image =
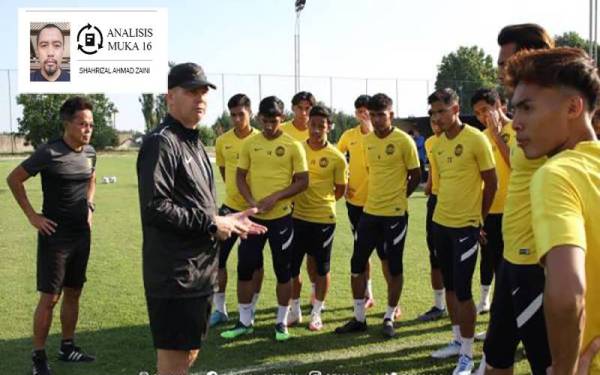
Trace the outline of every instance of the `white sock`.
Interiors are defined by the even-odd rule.
[[[491,285],[481,285],[481,303],[483,304],[489,302],[490,294]]]
[[[363,299],[355,299],[354,302],[354,311],[355,319],[360,322],[364,322],[366,319],[365,304],[365,300]]]
[[[460,327],[459,325],[452,325],[452,329],[454,341],[461,343],[461,338]]]
[[[227,315],[227,311],[225,301],[225,293],[215,293],[213,299],[213,301],[215,305],[216,310],[221,312],[222,313]]]
[[[311,314],[319,314],[319,316],[324,302],[317,299],[315,299],[315,304],[314,302]]]
[[[316,294],[316,285],[315,283],[311,283],[311,296],[315,296]]]
[[[365,293],[365,297],[369,297],[371,298],[373,297],[372,286],[372,280],[368,278],[367,285]]]
[[[387,310],[384,316],[384,320],[387,319],[394,321],[395,315],[396,307],[389,306],[388,305]]]
[[[277,324],[281,323],[285,325],[287,325],[287,319],[289,310],[289,306],[278,306],[277,314],[277,318],[276,322]]]
[[[252,323],[252,304],[239,304],[239,310],[240,322],[246,326],[250,326]]]
[[[296,314],[297,315],[301,315],[301,312],[300,299],[293,299],[292,302],[291,308],[292,312]]]
[[[474,337],[468,338],[462,337],[461,339],[461,343],[460,354],[470,356],[468,357],[473,358],[473,348]]]
[[[443,287],[442,289],[434,290],[434,304],[436,308],[441,309],[445,309],[445,290]]]

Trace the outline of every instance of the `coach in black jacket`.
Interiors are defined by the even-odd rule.
[[[234,233],[245,237],[249,234],[264,232],[265,228],[251,222],[247,217],[257,212],[255,207],[235,215],[217,216],[215,185],[212,167],[196,128],[205,112],[206,106],[205,98],[209,88],[216,88],[207,79],[201,67],[191,62],[174,66],[169,73],[167,100],[168,114],[162,123],[145,138],[137,160],[138,184],[143,235],[143,274],[150,325],[157,354],[158,375],[185,375],[196,358],[202,341],[206,335],[217,271],[218,239],[225,239]]]

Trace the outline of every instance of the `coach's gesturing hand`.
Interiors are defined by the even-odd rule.
[[[40,214],[35,213],[28,216],[29,221],[33,227],[35,227],[38,231],[44,235],[51,235],[55,233],[57,225],[57,223],[51,220]]]
[[[266,232],[267,228],[250,220],[250,217],[258,212],[258,208],[250,208],[244,211],[223,216],[215,216],[214,221],[217,228],[216,237],[221,240],[224,240],[228,238],[233,234],[239,235],[242,239],[246,239],[248,235],[262,234]]]

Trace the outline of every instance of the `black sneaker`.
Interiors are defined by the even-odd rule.
[[[446,312],[446,309],[440,309],[435,306],[433,306],[433,307],[422,315],[417,318],[419,319],[417,320],[426,322],[427,321],[431,321],[436,320],[444,316]]]
[[[366,319],[363,323],[358,321],[354,318],[351,319],[351,320],[344,325],[340,327],[336,328],[334,332],[337,334],[342,334],[356,332],[363,332],[367,330],[367,326]]]
[[[389,319],[384,319],[383,323],[382,332],[385,338],[392,338],[395,336],[395,332],[394,325],[392,320],[388,318]]]
[[[48,363],[45,351],[37,351],[32,354],[32,363],[33,361],[32,370],[32,375],[51,375],[51,371]]]
[[[65,362],[91,362],[95,361],[95,357],[88,354],[82,351],[81,348],[73,345],[63,347],[59,350],[59,354],[58,359]]]

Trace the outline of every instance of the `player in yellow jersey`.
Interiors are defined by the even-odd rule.
[[[336,148],[327,141],[327,135],[331,129],[332,123],[331,113],[327,108],[317,105],[310,110],[309,137],[303,144],[306,152],[309,172],[309,188],[295,197],[293,216],[294,238],[292,245],[292,306],[299,305],[301,286],[299,276],[304,255],[314,263],[317,271],[315,295],[309,326],[310,330],[317,331],[322,329],[321,311],[330,283],[330,262],[336,224],[336,201],[344,195],[347,182],[347,167],[345,158]]]
[[[262,266],[262,251],[267,240],[269,241],[277,283],[276,291],[278,304],[275,337],[277,341],[284,341],[290,338],[286,324],[291,294],[291,246],[294,234],[291,215],[292,211],[291,198],[308,187],[308,172],[305,153],[302,145],[280,129],[284,108],[282,101],[273,95],[261,100],[259,107],[259,120],[263,127],[262,132],[251,137],[243,145],[237,167],[236,179],[238,190],[250,207],[256,207],[259,211],[253,218],[255,222],[261,222],[268,230],[265,234],[251,237],[241,241],[238,259],[238,299],[240,320],[233,329],[224,332],[220,335],[225,338],[233,338],[253,332],[252,321],[252,299],[255,288],[252,278],[255,271]]]
[[[600,80],[596,64],[583,50],[576,48],[556,48],[556,49],[521,52],[509,60],[505,72],[506,85],[513,93],[512,101],[515,109],[514,126],[517,133],[517,142],[529,160],[547,156],[549,160],[534,173],[530,188],[533,230],[538,251],[537,256],[546,269],[546,281],[544,293],[544,309],[552,358],[552,374],[585,373],[577,370],[579,353],[589,345],[594,337],[600,336],[600,218],[600,146],[591,124],[591,119],[600,97]],[[588,370],[592,374],[600,374],[600,355],[596,354]]]
[[[509,180],[502,222],[502,230],[504,245],[504,257],[497,274],[490,313],[490,318],[483,350],[484,354],[477,373],[504,374],[512,374],[515,355],[519,342],[523,343],[532,374],[545,374],[552,361],[550,354],[542,305],[542,296],[544,288],[544,272],[538,262],[531,220],[531,202],[529,191],[532,175],[545,161],[545,157],[535,160],[528,160],[516,143],[516,139],[511,139],[509,143],[511,172]],[[502,83],[504,75],[504,65],[509,58],[518,51],[524,49],[545,49],[555,47],[552,38],[541,26],[534,24],[518,24],[504,27],[497,36],[500,49],[498,60],[498,74]]]
[[[432,148],[438,141],[443,132],[438,124],[430,119],[430,124],[433,134],[425,142],[425,147],[427,158],[429,161],[429,171],[424,191],[428,198],[427,202],[426,225],[426,241],[429,252],[430,272],[431,285],[434,293],[434,305],[427,311],[417,318],[422,321],[431,321],[443,317],[446,312],[445,303],[445,291],[438,257],[435,250],[433,224],[432,218],[436,206],[439,181],[439,176],[435,167],[431,161],[433,157],[432,152]]]
[[[365,137],[363,146],[369,175],[368,196],[358,225],[357,242],[351,261],[351,283],[354,301],[354,317],[343,326],[336,328],[335,332],[340,334],[363,331],[367,328],[364,297],[367,284],[365,271],[370,256],[375,247],[383,265],[383,272],[386,277],[388,294],[388,306],[383,321],[382,334],[387,338],[393,337],[395,333],[393,323],[403,287],[403,254],[408,225],[408,197],[414,192],[420,181],[420,172],[418,155],[415,143],[408,134],[391,126],[394,116],[391,98],[384,94],[375,94],[367,103],[374,130]],[[377,245],[383,240],[383,247]]]
[[[356,232],[361,214],[362,214],[367,195],[368,179],[368,173],[364,156],[363,145],[364,137],[373,130],[367,106],[370,96],[368,95],[361,95],[354,101],[355,113],[355,117],[360,121],[358,125],[345,131],[341,136],[337,144],[338,149],[347,156],[349,163],[349,180],[346,195],[346,204],[347,212],[354,241],[354,246],[356,246]],[[375,303],[373,296],[371,276],[370,278],[371,264],[370,259],[366,269],[367,285],[365,296],[365,308],[370,309]]]
[[[454,340],[447,346],[436,351],[431,355],[435,358],[444,358],[454,355],[460,355],[453,375],[470,374],[473,367],[473,345],[476,316],[476,311],[471,292],[472,278],[476,262],[479,243],[483,239],[481,226],[487,216],[497,188],[497,181],[492,150],[488,139],[476,128],[461,122],[459,116],[459,99],[454,90],[448,88],[437,90],[428,97],[431,118],[443,129],[444,133],[432,150],[432,162],[437,170],[439,177],[438,199],[433,216],[435,249],[439,258],[446,291],[446,299],[454,336]]]
[[[502,234],[502,219],[506,197],[509,177],[510,175],[509,144],[514,141],[515,134],[509,119],[501,109],[500,95],[494,90],[485,88],[477,90],[471,98],[471,104],[478,121],[485,126],[483,133],[487,136],[492,148],[496,165],[496,173],[498,181],[498,188],[488,215],[485,221],[483,229],[487,240],[482,243],[481,250],[480,273],[481,290],[480,301],[477,307],[477,312],[481,314],[489,312],[490,308],[490,293],[492,280],[503,258],[503,252],[504,244]]]
[[[304,142],[308,137],[308,132],[309,114],[311,109],[316,103],[316,99],[312,93],[304,91],[300,91],[294,95],[291,102],[294,116],[292,120],[282,123],[281,128],[284,132],[300,142]]]
[[[244,94],[236,94],[230,98],[227,104],[234,127],[217,138],[215,147],[216,155],[216,162],[225,185],[225,199],[219,210],[221,216],[242,211],[249,207],[247,203],[237,190],[236,175],[237,164],[242,145],[251,136],[259,132],[250,126],[250,119],[252,114],[250,98]],[[219,252],[218,291],[212,296],[215,309],[211,315],[209,322],[211,327],[227,321],[228,317],[225,299],[225,293],[228,279],[226,263],[231,250],[237,240],[237,236],[233,235],[227,240],[220,242]],[[252,302],[254,312],[255,311],[261,287],[263,271],[262,266],[253,276],[256,286]]]

